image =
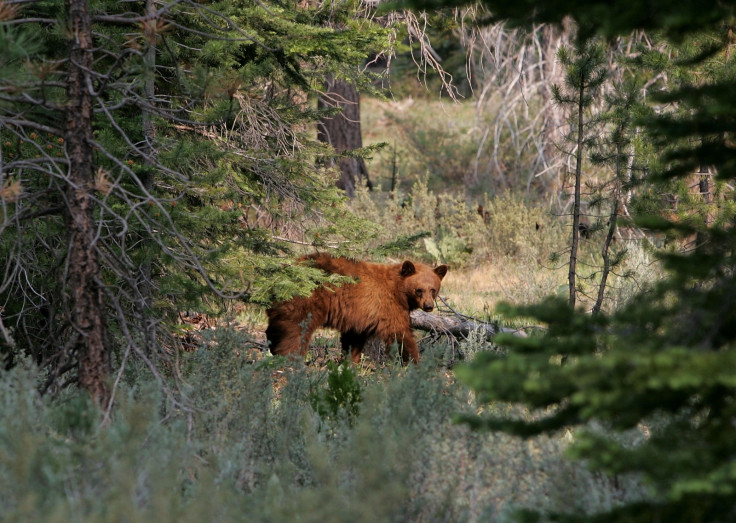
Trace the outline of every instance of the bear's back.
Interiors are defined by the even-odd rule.
[[[396,279],[391,277],[395,272],[398,277],[398,270],[399,266],[377,264],[368,262],[352,260],[344,257],[334,257],[325,253],[320,253],[303,257],[302,260],[307,261],[315,267],[320,269],[328,273],[356,277],[361,281],[366,280],[389,283]]]

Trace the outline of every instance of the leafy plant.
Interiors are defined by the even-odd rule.
[[[355,367],[347,359],[337,363],[329,360],[326,367],[326,387],[315,387],[310,394],[310,401],[314,409],[323,419],[330,418],[337,418],[342,414],[346,415],[351,422],[358,415],[362,398],[362,390]]]

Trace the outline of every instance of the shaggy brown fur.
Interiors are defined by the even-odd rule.
[[[406,362],[410,359],[417,363],[419,356],[418,349],[411,330],[409,312],[417,307],[430,312],[434,307],[434,301],[439,292],[442,279],[448,270],[445,264],[433,269],[426,265],[408,261],[392,265],[384,265],[331,257],[327,254],[316,254],[302,259],[328,273],[357,277],[358,282],[337,286],[324,286],[317,289],[308,297],[296,297],[288,301],[277,304],[267,311],[269,323],[266,333],[272,353],[276,355],[305,354],[312,334],[317,328],[328,327],[338,329],[343,352],[351,354],[353,361],[357,363],[368,339],[376,335],[386,344],[386,351],[395,341],[402,350],[402,358]]]

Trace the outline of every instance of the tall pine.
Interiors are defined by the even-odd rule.
[[[571,308],[575,308],[577,297],[577,270],[578,253],[581,233],[588,224],[582,221],[582,198],[581,189],[583,182],[583,161],[587,154],[590,141],[591,128],[595,121],[595,116],[588,114],[593,103],[608,75],[605,65],[603,47],[595,42],[584,42],[577,45],[573,51],[563,46],[558,53],[558,58],[565,69],[565,85],[553,85],[553,96],[558,104],[570,107],[571,140],[574,144],[575,167],[573,177],[572,232],[570,244],[570,256],[568,266],[568,303]]]
[[[637,521],[733,521],[736,517],[736,342],[736,235],[733,194],[724,190],[719,201],[711,201],[707,212],[680,214],[640,205],[637,220],[652,229],[698,235],[698,241],[686,252],[671,250],[658,254],[668,274],[610,316],[584,314],[570,309],[562,300],[551,298],[540,304],[507,311],[534,317],[547,326],[544,336],[505,340],[507,355],[482,354],[457,373],[486,401],[523,405],[531,410],[531,416],[468,416],[464,419],[475,427],[504,431],[524,437],[575,427],[570,453],[596,470],[614,475],[631,474],[644,479],[651,489],[640,493],[641,501],[616,507],[595,519]],[[492,19],[506,19],[516,24],[559,23],[568,16],[576,20],[581,40],[597,34],[612,38],[637,29],[657,32],[675,52],[679,68],[696,74],[681,77],[648,97],[651,110],[635,119],[645,139],[657,153],[649,166],[648,183],[676,182],[709,172],[720,187],[733,186],[736,179],[736,109],[733,42],[734,8],[730,3],[707,1],[661,2],[605,1],[578,3],[525,0],[513,3],[484,0]],[[457,3],[441,1],[416,2],[423,7]],[[592,517],[581,514],[556,515],[568,518]]]
[[[0,81],[0,192],[0,257],[6,262],[0,285],[0,352],[5,366],[12,366],[25,353],[47,370],[43,390],[55,390],[73,382],[84,386],[102,406],[108,403],[111,370],[121,372],[133,357],[157,374],[163,371],[158,362],[176,347],[175,328],[180,310],[219,310],[235,298],[261,303],[309,288],[282,260],[293,240],[320,244],[357,234],[359,227],[339,203],[341,196],[316,159],[327,153],[311,132],[318,117],[313,99],[323,77],[341,67],[357,69],[368,52],[380,52],[386,44],[385,31],[355,25],[337,30],[322,25],[326,8],[243,1],[229,2],[122,3],[114,1],[71,0],[64,2],[25,1],[22,9],[0,9],[0,67],[5,73]]]

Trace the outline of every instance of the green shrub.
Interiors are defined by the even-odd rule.
[[[537,195],[547,194],[549,190],[549,178],[534,176],[540,170],[538,150],[528,136],[539,136],[541,121],[537,117],[541,100],[531,99],[520,105],[522,110],[506,107],[502,96],[490,96],[480,111],[476,100],[456,102],[426,99],[419,101],[410,97],[391,101],[385,101],[367,97],[361,99],[361,119],[364,144],[384,143],[388,145],[375,153],[367,166],[375,185],[389,192],[393,178],[397,188],[408,191],[417,175],[427,175],[429,188],[434,191],[444,191],[453,188],[480,199],[486,192],[494,193],[508,190]]]
[[[537,266],[547,262],[551,255],[564,247],[567,240],[565,223],[540,205],[530,203],[520,196],[508,194],[482,200],[472,207],[463,197],[448,192],[440,194],[432,192],[424,179],[418,179],[407,194],[359,191],[351,206],[356,215],[382,226],[377,237],[367,246],[381,252],[385,245],[398,246],[391,254],[421,256],[427,261],[449,263],[455,268],[475,265],[488,261],[514,260],[521,263],[532,263]],[[398,242],[397,238],[414,238],[415,245]]]
[[[477,149],[476,138],[472,132],[474,117],[474,104],[460,104],[423,100],[419,104],[410,98],[394,102],[385,102],[370,98],[363,98],[361,116],[365,143],[387,143],[386,147],[375,153],[369,167],[376,186],[390,192],[392,176],[396,175],[396,187],[408,191],[417,175],[426,175],[431,190],[443,190],[448,187],[463,187],[469,173],[473,170]]]
[[[346,359],[339,364],[333,361],[329,361],[326,366],[326,387],[322,388],[316,387],[310,394],[310,401],[315,411],[324,419],[332,417],[336,418],[344,413],[351,421],[358,415],[361,399],[361,386],[357,378],[357,374],[350,362]]]
[[[566,246],[569,239],[569,226],[563,220],[541,205],[532,203],[520,196],[513,194],[506,194],[493,198],[486,197],[483,206],[487,224],[484,237],[484,250],[497,258],[504,258],[536,262],[542,264],[547,262],[552,254]]]
[[[256,361],[246,355],[252,343],[245,332],[223,328],[208,332],[200,350],[182,356],[181,369],[185,398],[170,395],[153,379],[140,372],[134,385],[117,386],[115,411],[108,423],[89,401],[72,393],[56,399],[37,395],[38,372],[27,364],[0,373],[0,515],[7,521],[299,521],[447,521],[505,520],[513,507],[548,508],[578,502],[591,512],[633,496],[636,484],[623,482],[625,488],[603,481],[562,457],[568,441],[564,435],[522,442],[505,435],[476,433],[450,421],[457,412],[479,409],[472,396],[428,356],[417,366],[386,365],[359,377],[336,366],[326,371],[288,360],[266,356]],[[316,391],[342,391],[324,404],[331,413],[322,416],[311,406]],[[352,409],[351,422],[341,413],[346,409]]]
[[[474,242],[482,233],[483,225],[482,221],[475,211],[471,210],[462,198],[449,194],[437,194],[429,190],[425,179],[418,179],[407,194],[359,191],[351,206],[355,215],[381,225],[377,237],[366,243],[366,247],[380,254],[391,254],[397,256],[419,257],[430,263],[449,263],[456,266],[465,265],[473,259],[475,246]],[[397,242],[402,238],[407,239],[412,238],[414,242]],[[386,246],[395,247],[389,250]]]

